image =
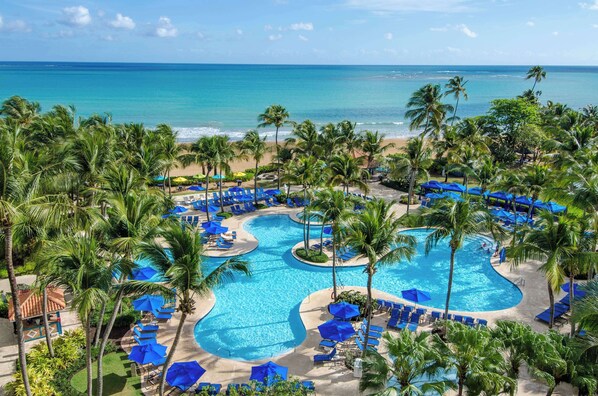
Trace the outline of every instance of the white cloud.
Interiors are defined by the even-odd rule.
[[[361,9],[377,13],[412,12],[431,12],[454,13],[470,11],[472,9],[467,5],[471,0],[381,0],[345,0],[345,6],[350,8]]]
[[[123,15],[119,13],[117,13],[115,19],[109,23],[111,26],[118,29],[124,29],[129,30],[134,29],[136,25],[132,18]]]
[[[282,39],[283,36],[280,34],[271,34],[273,35],[269,35],[268,38],[271,41],[276,41]]]
[[[584,8],[585,9],[596,11],[598,11],[598,0],[594,0],[594,2],[592,3],[579,3],[580,7]]]
[[[295,23],[291,24],[289,28],[292,30],[300,30],[311,31],[315,28],[313,26],[313,23],[309,22],[305,23],[306,22],[298,22],[300,23]]]
[[[242,33],[244,33],[242,29],[238,28],[235,31],[236,34],[240,36],[244,34]]]
[[[299,34],[298,37],[301,41],[309,41],[309,40],[306,36]]]
[[[173,26],[170,18],[163,16],[159,18],[158,24],[155,30],[155,35],[159,37],[166,38],[176,37],[178,34],[178,29]]]
[[[64,24],[75,27],[82,27],[90,24],[92,20],[91,16],[88,9],[83,6],[75,6],[71,7],[67,7],[62,10],[63,14],[63,19],[61,22]]]
[[[267,31],[271,31],[273,29],[272,25],[268,24],[267,23],[264,27],[264,30]]]
[[[384,38],[387,40],[392,40],[393,38],[393,34],[389,32],[384,34]]]
[[[102,37],[103,40],[111,42],[112,41],[114,41],[114,37],[111,35],[106,35]]]
[[[3,20],[2,16],[0,14],[0,28],[2,28],[4,23]]]
[[[468,28],[465,24],[459,24],[461,25],[457,25],[456,28],[458,30],[467,36],[471,38],[475,38],[478,36],[477,33],[476,33]]]
[[[4,21],[3,17],[0,14],[0,31],[11,32],[30,32],[31,28],[27,24],[26,22],[22,20]]]
[[[529,27],[533,27],[535,26],[535,22],[531,21],[527,21],[529,22],[526,22],[526,25]]]
[[[598,24],[593,24],[592,27],[594,28],[598,28]]]
[[[553,31],[552,34],[554,36],[558,36],[559,34],[559,32],[557,31]]]

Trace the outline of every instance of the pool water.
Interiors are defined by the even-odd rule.
[[[291,248],[302,240],[303,227],[284,215],[260,216],[245,223],[245,229],[259,240],[258,249],[241,257],[250,263],[253,275],[249,277],[236,276],[235,280],[215,289],[216,303],[210,313],[197,323],[194,336],[201,347],[214,355],[239,360],[254,360],[271,357],[287,352],[301,343],[306,338],[306,332],[299,315],[299,306],[303,299],[313,292],[331,287],[331,269],[312,266],[300,262],[291,255]],[[523,296],[518,288],[495,271],[489,261],[489,255],[480,249],[483,238],[475,238],[466,242],[465,246],[457,253],[450,309],[466,311],[485,311],[505,309],[517,305]],[[401,290],[417,287],[430,292],[432,298],[426,305],[442,309],[445,301],[449,266],[449,247],[441,244],[426,257],[423,251],[423,242],[429,231],[423,230],[405,231],[418,240],[417,254],[411,262],[401,262],[396,265],[381,267],[374,277],[373,285],[376,289],[399,296]],[[337,278],[341,286],[365,286],[367,280],[362,267],[339,268]],[[224,259],[208,258],[205,265],[212,266],[221,263]],[[319,226],[312,229],[312,237],[319,237]]]

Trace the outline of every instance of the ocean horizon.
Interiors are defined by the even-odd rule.
[[[466,79],[469,100],[460,102],[458,116],[465,117],[480,115],[487,111],[493,99],[515,97],[532,86],[533,81],[524,79],[529,66],[451,65],[306,65],[154,63],[66,62],[6,62],[0,62],[0,100],[16,95],[39,102],[45,112],[57,104],[76,106],[77,116],[86,117],[94,113],[111,115],[114,122],[142,122],[150,128],[164,122],[178,131],[180,141],[192,141],[203,135],[227,134],[234,140],[240,139],[247,130],[256,128],[258,115],[270,104],[282,104],[287,108],[293,121],[313,120],[318,126],[347,119],[357,123],[358,130],[377,130],[394,139],[413,135],[404,117],[406,103],[413,92],[427,83],[444,85],[452,76],[459,75]],[[593,103],[598,86],[598,66],[545,66],[548,78],[537,85],[536,90],[542,90],[541,101],[562,102],[575,110]],[[283,139],[290,133],[290,127],[284,127],[280,134]],[[272,139],[273,129],[264,129],[265,133]],[[454,103],[449,95],[444,101]]]

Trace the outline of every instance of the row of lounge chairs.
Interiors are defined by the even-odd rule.
[[[373,198],[368,196],[364,194],[358,193],[350,192],[345,194],[346,195],[348,195],[363,199],[364,200],[368,201],[373,200]]]
[[[561,299],[561,302],[554,304],[554,321],[560,322],[570,309],[568,303],[564,304]],[[550,323],[550,307],[545,310],[536,316],[536,319],[542,322]],[[565,297],[568,299],[568,296]]]
[[[342,248],[339,248],[336,253],[338,258],[343,261],[347,261],[352,259],[356,257],[357,256],[357,252],[356,252],[350,247],[346,247]]]
[[[435,311],[428,312],[426,308],[417,308],[413,306],[387,300],[377,299],[379,311],[391,311],[391,316],[387,326],[392,328],[401,329],[407,328],[413,331],[418,327],[414,325],[416,318],[418,324],[426,321],[431,322],[442,320],[450,320],[465,324],[472,327],[479,326],[487,326],[487,321],[483,319],[477,319],[469,316],[450,314],[446,318],[443,312]],[[403,318],[401,315],[407,315]],[[415,318],[412,317],[415,313]]]
[[[305,201],[296,197],[292,198],[292,199],[289,197],[286,202],[288,207],[293,208],[297,208],[309,205],[309,200]]]

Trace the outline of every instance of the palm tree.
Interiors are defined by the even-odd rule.
[[[427,170],[432,164],[432,150],[426,144],[424,136],[414,137],[409,139],[406,146],[401,148],[401,153],[390,157],[391,161],[390,165],[391,171],[391,177],[397,179],[402,178],[406,178],[409,182],[407,206],[407,213],[409,213],[411,201],[413,201],[414,189],[416,181],[420,179],[428,179],[428,174]]]
[[[215,145],[216,151],[215,153],[216,157],[216,161],[220,175],[225,174],[229,174],[231,170],[229,164],[235,157],[235,147],[230,141],[229,137],[226,135],[217,135],[212,137],[215,141]],[[223,182],[220,178],[219,186],[220,206],[221,212],[224,212],[224,205],[222,189],[223,189]]]
[[[501,348],[505,356],[507,364],[507,375],[511,378],[518,379],[520,368],[535,347],[535,333],[529,325],[514,321],[498,320],[494,328],[490,330],[493,337],[502,343]]]
[[[378,131],[374,132],[367,130],[363,134],[363,140],[361,150],[365,155],[367,169],[371,172],[373,165],[374,161],[382,156],[384,152],[393,147],[394,147],[394,143],[384,144],[385,134],[379,134]]]
[[[535,203],[546,188],[551,182],[553,178],[550,168],[545,165],[539,165],[535,164],[527,167],[522,170],[521,183],[521,187],[524,191],[526,196],[530,196],[531,200],[531,204],[528,210],[527,219],[531,218]]]
[[[313,156],[317,158],[321,158],[321,154],[325,147],[320,145],[320,136],[316,126],[311,120],[306,120],[295,125],[293,131],[293,136],[286,141],[296,144],[294,150],[295,152],[305,156]]]
[[[362,162],[361,158],[356,158],[351,155],[345,153],[336,156],[332,158],[329,165],[331,179],[329,184],[333,186],[342,185],[343,190],[348,194],[350,186],[356,186],[362,191],[367,194],[369,191],[369,186],[364,181],[368,176],[368,172],[361,168]]]
[[[532,66],[528,71],[526,75],[526,80],[529,79],[534,79],[534,83],[531,90],[534,91],[535,89],[536,84],[546,78],[546,71],[540,66]]]
[[[342,226],[353,214],[352,209],[352,203],[346,199],[345,194],[341,191],[331,189],[327,189],[317,193],[313,205],[322,215],[322,224],[331,224],[332,232],[332,269],[333,291],[333,300],[337,301],[336,263],[336,252],[340,244],[343,232]],[[320,244],[322,250],[322,240]]]
[[[447,241],[450,248],[450,265],[445,307],[445,317],[448,317],[455,265],[455,253],[462,248],[466,239],[484,232],[489,232],[498,237],[503,230],[497,226],[492,217],[483,205],[466,199],[458,201],[447,199],[437,202],[432,208],[426,209],[419,215],[424,225],[433,231],[426,237],[425,248],[426,255],[441,242]]]
[[[579,231],[579,224],[568,216],[560,216],[555,220],[553,214],[547,211],[541,211],[534,228],[525,233],[522,240],[516,245],[507,250],[508,256],[513,258],[515,266],[531,259],[544,262],[538,269],[546,276],[550,306],[550,314],[549,329],[554,326],[554,293],[559,291],[560,287],[565,282],[565,273],[561,264],[573,258],[578,243]]]
[[[176,140],[177,134],[173,131],[171,127],[165,124],[159,124],[156,129],[160,136],[160,145],[159,143],[161,158],[161,163],[168,181],[169,197],[172,197],[172,191],[170,172],[180,165],[180,158],[182,150],[182,146],[178,144]]]
[[[209,273],[203,262],[203,248],[200,234],[187,228],[182,228],[178,223],[169,223],[161,233],[170,248],[166,249],[155,241],[143,243],[141,249],[143,256],[151,261],[163,274],[169,286],[176,290],[178,305],[177,310],[181,315],[174,339],[164,365],[159,387],[159,394],[163,396],[164,392],[166,374],[174,356],[186,318],[195,311],[195,298],[206,298],[213,288],[228,280],[234,280],[234,274],[251,275],[247,262],[237,258],[228,259]]]
[[[426,332],[417,333],[408,331],[401,331],[396,338],[389,333],[384,333],[383,338],[388,349],[388,359],[375,350],[367,355],[363,363],[363,374],[359,385],[360,391],[366,394],[407,396],[418,395],[429,392],[443,394],[454,386],[453,381],[443,380],[424,380],[427,378],[432,377],[442,371],[435,365],[441,358],[434,344],[430,343],[431,335]]]
[[[368,202],[363,213],[351,222],[347,230],[347,237],[346,242],[362,257],[367,258],[368,262],[365,269],[368,278],[367,283],[367,296],[365,314],[368,320],[364,340],[368,340],[372,315],[372,282],[375,274],[380,266],[396,264],[404,259],[410,260],[415,252],[415,242],[413,237],[399,233],[401,225],[391,208],[396,203],[393,201],[389,202],[379,199]],[[363,358],[367,351],[367,344],[363,350]]]
[[[452,106],[441,102],[442,96],[440,85],[427,84],[412,94],[407,104],[408,109],[404,116],[411,120],[410,129],[413,130],[419,128],[423,125],[424,129],[422,135],[427,135],[430,131],[430,127],[434,128],[434,135],[437,136],[447,112],[451,112],[454,110]]]
[[[250,130],[245,135],[242,141],[239,142],[239,147],[242,155],[249,155],[255,162],[254,185],[254,190],[257,191],[257,181],[259,164],[269,149],[265,141],[267,137],[261,138],[257,130]],[[256,207],[258,205],[257,198],[257,194],[254,194]]]
[[[460,98],[462,96],[464,100],[468,100],[468,96],[467,91],[465,87],[468,81],[464,81],[464,78],[460,76],[455,76],[449,80],[449,82],[444,86],[447,90],[444,94],[444,96],[453,95],[456,101],[454,110],[453,115],[451,118],[451,127],[455,120]]]
[[[279,130],[283,125],[288,124],[289,113],[287,111],[283,106],[279,105],[271,105],[263,113],[258,116],[258,120],[260,123],[257,127],[275,126],[276,130],[275,135],[276,157],[278,159],[280,150],[278,142],[278,136]],[[278,189],[280,189],[280,167],[277,163],[277,171]]]
[[[473,328],[457,322],[445,321],[450,330],[445,334],[446,340],[442,339],[438,334],[434,335],[434,343],[440,354],[444,358],[441,366],[448,370],[452,369],[456,371],[458,391],[458,396],[462,396],[466,387],[469,394],[492,394],[496,395],[504,393],[514,394],[517,384],[515,380],[506,376],[506,366],[504,358],[501,352],[501,341],[493,337],[488,330],[483,328],[479,329]]]
[[[49,270],[46,276],[51,285],[64,288],[73,294],[72,306],[76,310],[85,330],[86,348],[87,395],[92,396],[92,333],[91,318],[98,307],[104,304],[108,298],[107,291],[110,287],[113,267],[108,265],[109,256],[106,251],[102,249],[100,243],[91,230],[86,230],[85,233],[78,233],[78,236],[67,236],[50,243],[44,256],[49,265]]]
[[[357,124],[347,120],[343,120],[337,124],[337,131],[340,142],[344,146],[345,152],[350,153],[354,158],[356,150],[360,149],[362,145],[363,141],[363,136],[355,130]]]
[[[466,142],[463,142],[451,155],[449,160],[452,164],[449,170],[460,172],[463,176],[463,183],[466,188],[468,187],[469,178],[475,175],[475,171],[478,166],[479,160],[479,153],[470,145]]]

